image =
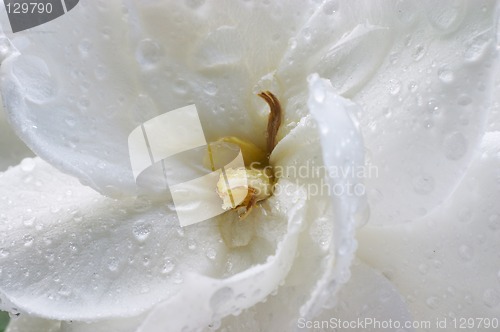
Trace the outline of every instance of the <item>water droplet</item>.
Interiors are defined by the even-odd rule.
[[[466,138],[460,132],[455,132],[450,134],[445,137],[443,143],[443,147],[444,153],[447,158],[451,160],[457,160],[461,158],[466,154],[467,148],[467,143]]]
[[[500,303],[500,293],[496,290],[492,288],[485,290],[484,294],[483,295],[483,301],[486,306],[490,308],[494,308],[498,306]]]
[[[174,283],[177,284],[181,284],[183,281],[183,276],[180,272],[176,272],[172,277]]]
[[[440,80],[444,83],[450,83],[454,81],[454,74],[450,69],[446,67],[443,67],[438,70],[438,76]]]
[[[425,195],[426,195],[430,193],[434,190],[435,183],[434,185],[434,179],[430,175],[426,175],[422,174],[414,178],[412,182],[414,191],[418,194]]]
[[[63,285],[59,288],[58,293],[59,295],[65,297],[67,297],[71,295],[71,289],[66,286]]]
[[[66,118],[64,121],[68,127],[75,127],[76,123],[76,120],[72,118]]]
[[[205,93],[211,96],[217,95],[218,89],[217,85],[213,82],[209,82],[205,85],[204,89]]]
[[[1,248],[0,249],[0,258],[4,258],[8,257],[10,253],[7,249]]]
[[[210,305],[215,313],[218,313],[221,308],[229,303],[231,303],[231,301],[234,296],[234,292],[231,288],[227,287],[223,287],[215,292],[210,299]]]
[[[459,255],[462,260],[466,261],[470,261],[473,257],[473,249],[466,245],[461,245],[459,248]]]
[[[339,4],[337,0],[330,0],[332,1],[328,1],[323,4],[323,12],[327,15],[331,15],[335,14],[338,10],[339,8]]]
[[[144,242],[149,236],[151,231],[151,225],[143,220],[138,220],[133,226],[133,234],[136,239],[140,242]]]
[[[195,250],[197,247],[196,241],[193,239],[189,239],[188,242],[188,248],[191,250]]]
[[[30,158],[27,158],[23,159],[20,165],[22,171],[27,172],[31,172],[35,169],[36,165],[34,159]]]
[[[390,79],[389,82],[388,86],[390,94],[392,95],[396,95],[400,92],[401,88],[401,83],[399,80],[395,79]]]
[[[88,56],[92,48],[92,44],[90,40],[86,39],[83,39],[78,46],[78,50],[79,50],[81,57],[83,57],[83,58]]]
[[[433,309],[437,309],[439,307],[440,303],[440,301],[438,297],[434,296],[431,296],[426,299],[426,304],[429,308]]]
[[[89,108],[90,104],[90,100],[85,96],[82,96],[78,101],[77,105],[78,107],[81,111],[85,111]]]
[[[144,266],[148,266],[150,264],[150,260],[151,261],[149,256],[144,256],[142,260],[142,262]]]
[[[198,48],[195,53],[195,59],[201,66],[207,68],[234,64],[240,61],[247,47],[243,42],[240,34],[234,26],[221,26],[208,34],[198,45]]]
[[[211,260],[215,260],[215,259],[217,255],[217,253],[215,249],[211,248],[208,248],[206,252],[206,256]]]
[[[454,30],[458,27],[463,18],[463,14],[465,9],[462,0],[441,0],[438,5],[432,7],[432,9],[427,12],[427,16],[432,26],[436,29],[445,32],[450,32]]]
[[[411,92],[416,92],[418,90],[418,86],[416,82],[414,81],[410,81],[408,85],[408,90]]]
[[[164,261],[166,262],[163,264],[161,272],[165,274],[170,273],[175,268],[175,264],[172,259],[168,258]]]
[[[115,257],[110,257],[108,261],[108,269],[113,272],[118,270],[119,266],[119,260]]]
[[[420,61],[423,57],[425,55],[426,51],[425,47],[422,45],[417,45],[413,51],[412,56],[412,58],[416,61]]]
[[[32,245],[34,241],[34,240],[33,236],[30,235],[27,235],[23,236],[23,238],[24,246],[28,247]]]
[[[424,275],[427,274],[428,270],[428,268],[426,264],[420,264],[418,268],[420,273]]]
[[[70,242],[69,245],[70,250],[73,252],[74,252],[78,251],[78,248],[76,244]]]
[[[409,25],[410,24],[415,20],[416,15],[415,13],[417,12],[411,0],[398,0],[395,6],[396,15],[399,20],[405,25]]]
[[[150,39],[145,39],[140,41],[137,48],[136,55],[136,59],[140,66],[144,69],[149,70],[155,67],[160,61],[163,55],[162,49],[158,43]]]
[[[28,227],[29,227],[33,226],[34,222],[36,219],[36,217],[28,217],[23,220],[23,224]]]

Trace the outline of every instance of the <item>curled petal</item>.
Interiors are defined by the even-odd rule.
[[[253,90],[260,78],[275,69],[290,36],[301,26],[314,2],[295,1],[293,5],[274,3],[259,4],[230,1],[182,2],[177,1],[153,2],[122,1],[112,0],[96,5],[82,1],[65,15],[35,28],[9,36],[5,44],[9,55],[2,63],[0,75],[3,96],[7,112],[17,133],[34,152],[60,170],[78,177],[81,182],[109,196],[118,197],[152,192],[149,187],[138,190],[131,169],[128,146],[128,135],[144,122],[166,112],[194,103],[198,107],[207,140],[211,141],[223,136],[234,136],[254,140],[256,144],[264,143],[265,122],[265,106]],[[259,24],[255,24],[255,17],[259,17]]]
[[[410,1],[361,1],[324,1],[321,8],[312,15],[292,42],[282,61],[276,75],[286,88],[284,95],[287,122],[297,121],[304,115],[305,109],[297,106],[304,97],[305,83],[301,78],[312,72],[317,72],[323,77],[330,79],[335,91],[345,97],[349,97],[361,107],[357,114],[364,137],[367,161],[379,170],[377,176],[366,178],[367,193],[372,212],[371,222],[378,223],[404,222],[429,213],[452,193],[467,169],[484,132],[490,106],[498,57],[496,46],[496,2],[489,0],[471,3],[467,1],[442,1],[437,5],[431,1],[415,4]]]

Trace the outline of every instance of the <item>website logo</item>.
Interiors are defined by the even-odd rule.
[[[195,105],[190,105],[163,114],[147,121],[134,129],[128,137],[128,146],[133,175],[136,182],[152,182],[164,180],[172,197],[179,220],[181,226],[191,225],[211,218],[226,212],[222,207],[222,200],[216,190],[218,184],[224,186],[229,195],[233,197],[227,178],[226,171],[230,169],[246,169],[240,147],[235,144],[224,142],[207,143],[198,113]],[[231,200],[232,209],[242,202]],[[245,177],[243,187],[248,190],[248,183]],[[162,178],[157,175],[160,171]]]

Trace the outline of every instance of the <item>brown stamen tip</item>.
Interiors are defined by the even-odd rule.
[[[276,139],[279,128],[281,124],[282,112],[281,106],[278,100],[275,95],[268,91],[265,91],[257,94],[266,101],[270,108],[270,112],[268,120],[267,133],[267,152],[269,156],[273,150],[276,144]]]

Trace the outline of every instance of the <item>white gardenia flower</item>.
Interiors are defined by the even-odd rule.
[[[44,25],[15,34],[4,31],[1,35],[1,90],[8,118],[19,137],[38,155],[0,175],[0,308],[21,316],[10,324],[9,331],[175,331],[179,330],[286,331],[316,327],[314,321],[373,319],[383,322],[431,321],[481,317],[491,319],[500,314],[499,215],[499,133],[485,133],[497,66],[496,1],[324,1],[153,1],[82,1],[66,14]],[[158,190],[161,178],[149,177],[144,185],[136,184],[129,159],[128,135],[144,122],[166,112],[191,104],[196,104],[208,143],[230,135],[263,148],[269,108],[256,94],[268,90],[278,98],[285,113],[269,163],[277,168],[314,170],[314,166],[341,172],[327,177],[289,173],[276,180],[281,190],[257,204],[244,221],[231,212],[181,229],[172,201]],[[377,169],[374,174],[341,171],[371,167]],[[325,185],[338,191],[311,192]],[[365,192],[348,192],[353,188],[366,188]],[[401,330],[397,325],[382,330]],[[420,330],[413,325],[404,331]]]

